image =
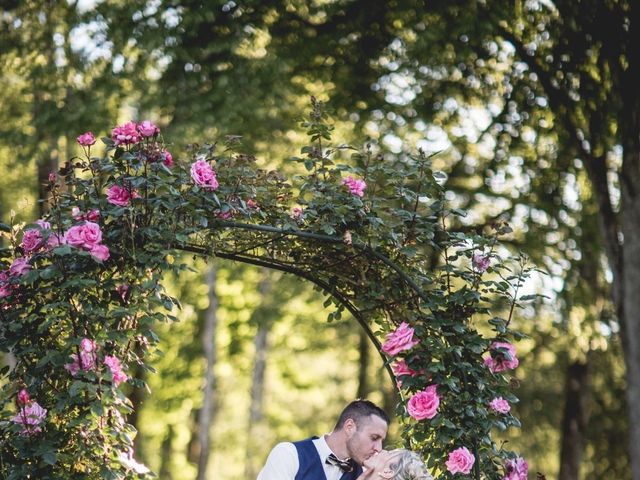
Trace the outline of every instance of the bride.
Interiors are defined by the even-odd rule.
[[[381,479],[390,480],[433,480],[433,478],[428,472],[425,465],[416,453],[405,449],[398,449],[389,451],[383,450],[376,455],[364,462],[365,471],[359,476],[357,480],[377,480]]]

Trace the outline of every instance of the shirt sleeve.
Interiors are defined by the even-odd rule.
[[[258,475],[257,480],[294,480],[299,468],[299,462],[296,448],[291,442],[283,442],[278,444],[273,448],[268,457],[264,466]]]

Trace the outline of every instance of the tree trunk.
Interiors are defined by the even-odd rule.
[[[205,280],[209,288],[209,305],[205,313],[204,325],[202,339],[206,362],[203,392],[203,404],[198,416],[198,437],[200,449],[197,468],[197,480],[205,480],[209,458],[210,446],[210,432],[214,417],[215,393],[215,383],[214,369],[217,357],[216,344],[216,333],[218,300],[216,292],[216,269],[212,264],[205,274]]]
[[[171,473],[171,464],[170,460],[172,457],[172,441],[174,436],[173,429],[169,424],[166,436],[163,441],[161,447],[161,462],[158,474],[160,479],[167,480],[172,480],[173,477]]]
[[[140,413],[142,403],[146,395],[146,389],[133,387],[129,396],[132,406],[132,411],[127,420],[128,423],[138,430],[139,413]],[[146,376],[144,370],[137,366],[132,373],[134,377],[144,381]],[[134,451],[137,452],[142,451],[142,443],[143,439],[141,435],[136,435],[134,442]]]
[[[584,448],[585,433],[588,420],[588,413],[587,409],[589,385],[588,358],[586,363],[576,362],[569,365],[567,371],[565,395],[565,404],[562,429],[562,440],[559,478],[563,480],[580,480],[580,466]]]
[[[621,270],[621,283],[622,300],[618,307],[618,314],[621,324],[621,336],[626,367],[627,395],[629,422],[630,459],[633,479],[640,480],[640,310],[638,302],[640,295],[640,93],[637,87],[637,80],[640,75],[640,5],[636,2],[630,2],[630,20],[629,66],[625,74],[621,96],[623,104],[619,126],[621,133],[623,152],[622,172],[620,176],[621,196],[621,220],[623,243]]]
[[[359,363],[358,384],[358,388],[356,398],[367,398],[370,391],[370,386],[368,380],[368,370],[367,368],[370,361],[370,353],[369,346],[370,340],[363,328],[359,328],[358,333],[359,331]]]
[[[627,389],[627,399],[629,414],[630,457],[632,468],[632,479],[640,480],[640,317],[640,309],[637,302],[640,294],[640,148],[634,152],[625,153],[622,187],[622,199],[623,203],[622,218],[622,229],[624,240],[622,278],[622,305],[618,308],[621,325],[621,337],[623,346],[626,369]]]
[[[263,417],[264,384],[267,354],[269,347],[268,336],[273,320],[270,305],[270,295],[273,289],[273,282],[268,268],[262,268],[262,276],[258,288],[261,298],[260,305],[254,313],[258,324],[258,329],[254,339],[255,353],[251,390],[250,410],[247,431],[247,447],[245,459],[245,470],[244,479],[256,478],[258,466],[255,462],[255,452],[258,446],[256,440],[260,436],[255,434],[256,429]]]

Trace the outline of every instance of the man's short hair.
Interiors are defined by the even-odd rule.
[[[380,408],[370,401],[359,399],[354,401],[353,401],[346,406],[340,415],[336,424],[335,430],[338,430],[342,428],[347,419],[353,419],[359,429],[359,427],[367,417],[373,415],[378,417],[385,421],[388,425],[390,422],[388,415]]]

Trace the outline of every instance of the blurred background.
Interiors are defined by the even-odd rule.
[[[78,153],[75,137],[88,130],[105,137],[115,125],[132,119],[156,121],[176,158],[185,160],[186,143],[211,141],[229,134],[241,135],[245,150],[256,155],[261,166],[292,174],[296,167],[288,160],[306,141],[299,122],[314,94],[333,110],[336,143],[371,144],[394,154],[420,149],[436,154],[433,165],[446,173],[447,198],[453,206],[468,210],[466,228],[476,228],[502,218],[515,229],[509,247],[526,253],[548,274],[527,287],[547,296],[532,310],[519,311],[514,322],[530,338],[519,343],[515,414],[521,419],[523,429],[496,433],[529,461],[530,471],[561,479],[630,479],[625,372],[620,327],[612,299],[612,278],[601,223],[616,217],[620,202],[621,130],[614,112],[623,102],[610,65],[625,57],[627,14],[633,2],[576,1],[260,0],[244,1],[146,0],[1,0],[0,19],[0,221],[31,221],[42,215],[43,184],[60,163]],[[181,300],[180,323],[157,326],[161,348],[151,361],[158,372],[145,378],[152,392],[129,391],[137,410],[130,420],[138,429],[136,457],[165,479],[254,479],[274,443],[329,432],[342,406],[355,397],[368,397],[393,415],[398,398],[380,357],[353,319],[346,315],[327,323],[326,297],[298,278],[235,263],[187,259],[193,271],[166,281],[171,293]],[[589,158],[603,158],[603,171],[588,171]],[[393,424],[387,445],[399,445],[398,427]],[[607,37],[619,44],[608,49]]]

